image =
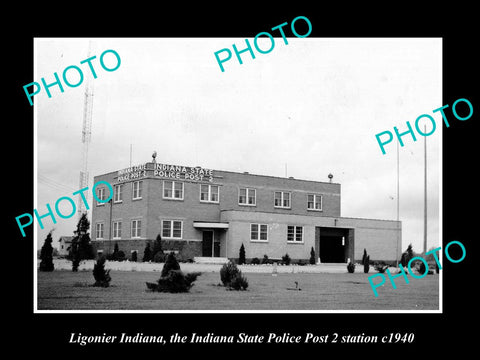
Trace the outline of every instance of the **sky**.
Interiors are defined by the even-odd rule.
[[[242,54],[243,65],[233,55],[221,71],[214,55],[216,51],[236,45],[239,50],[245,47],[245,38],[35,38],[34,81],[54,82],[54,71],[61,77],[65,68],[74,64],[82,69],[85,78],[79,87],[64,86],[63,94],[56,85],[50,88],[52,98],[43,90],[34,98],[36,171],[35,207],[40,215],[46,213],[46,204],[53,206],[60,196],[70,196],[79,189],[79,175],[83,145],[81,141],[85,85],[88,77],[94,90],[91,140],[88,161],[90,190],[93,185],[93,176],[125,168],[130,165],[130,146],[133,165],[150,161],[153,151],[157,151],[157,162],[274,176],[292,176],[299,179],[328,181],[328,173],[333,174],[333,182],[341,183],[341,216],[393,220],[397,219],[397,161],[396,140],[386,146],[386,155],[382,153],[374,135],[397,127],[401,133],[407,130],[407,120],[413,127],[418,116],[428,114],[437,121],[436,132],[425,138],[416,133],[417,142],[408,135],[403,136],[405,146],[399,148],[399,217],[402,222],[402,251],[411,242],[415,251],[421,252],[423,247],[424,174],[424,140],[427,139],[428,248],[441,245],[441,152],[442,124],[441,115],[432,111],[442,106],[442,40],[437,38],[299,38],[291,37],[286,45],[281,38],[275,38],[275,46],[269,54],[261,54],[254,49],[255,59],[247,52]],[[67,219],[57,218],[57,225],[45,218],[43,231],[35,220],[35,237],[37,246],[41,246],[48,232],[53,229],[54,246],[60,236],[73,234],[78,217]],[[99,63],[100,54],[109,49],[115,50],[122,60],[119,69],[109,72],[104,70]],[[87,64],[79,64],[88,57],[89,43],[97,78],[93,79]],[[117,59],[108,52],[104,58],[107,67],[114,68]],[[260,49],[270,48],[269,39],[259,41]],[[71,83],[78,82],[74,70],[68,73]],[[92,203],[91,192],[87,192],[88,203]],[[72,211],[64,201],[65,206],[64,213]],[[418,123],[423,130],[423,119]]]

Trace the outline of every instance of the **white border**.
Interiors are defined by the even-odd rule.
[[[34,277],[33,282],[34,303],[33,314],[67,314],[78,313],[83,314],[87,313],[94,314],[126,314],[131,313],[136,314],[151,313],[184,314],[197,314],[240,313],[263,314],[268,313],[283,314],[287,313],[302,314],[318,314],[329,313],[352,314],[374,313],[387,314],[439,314],[443,313],[443,271],[439,272],[439,310],[362,310],[358,309],[354,310],[38,310],[38,272],[37,245],[38,231],[36,226],[34,226],[33,233],[34,246],[33,247],[34,266],[33,273]],[[440,131],[439,147],[441,155],[439,159],[439,170],[440,175],[439,184],[439,238],[440,246],[443,246],[443,148],[443,127],[439,127]],[[33,107],[34,122],[34,208],[37,208],[37,199],[38,187],[37,183],[38,175],[38,155],[37,157],[38,143],[37,139],[38,133],[38,118],[36,102],[39,101],[36,97]],[[34,58],[34,70],[33,68],[34,79],[38,79],[37,66],[37,42],[38,38],[33,38]],[[436,37],[442,40],[441,47],[442,56],[440,60],[444,70],[443,57],[444,46],[443,41],[443,37]],[[439,261],[443,264],[443,254],[439,250]],[[238,204],[242,206],[256,206],[256,200],[254,205]],[[441,75],[442,88],[444,85],[442,72]],[[322,198],[322,209],[323,207],[323,196]],[[183,231],[183,220],[182,222],[182,233]]]

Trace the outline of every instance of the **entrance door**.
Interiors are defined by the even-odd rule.
[[[214,238],[214,232],[212,231],[203,231],[202,244],[202,256],[205,257],[213,257],[213,252],[214,246],[213,248]]]
[[[342,263],[346,261],[345,256],[344,239],[342,239],[342,236],[322,236],[320,243],[320,259],[322,263]]]

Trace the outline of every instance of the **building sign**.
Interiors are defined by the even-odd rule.
[[[149,176],[165,178],[192,181],[204,181],[213,182],[213,170],[200,167],[190,167],[184,166],[153,163],[145,163],[117,171],[117,182],[121,182],[125,181],[134,180]]]
[[[146,164],[142,164],[134,166],[124,169],[118,171],[118,176],[117,181],[120,182],[124,181],[133,180],[147,176],[147,164],[145,163]]]
[[[213,182],[213,170],[200,167],[190,167],[174,165],[160,164],[154,164],[154,176],[171,178],[172,179],[188,180],[193,181],[206,181]]]

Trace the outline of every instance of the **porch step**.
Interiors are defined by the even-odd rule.
[[[200,264],[223,264],[228,262],[229,260],[228,258],[224,257],[194,257],[194,262]]]

